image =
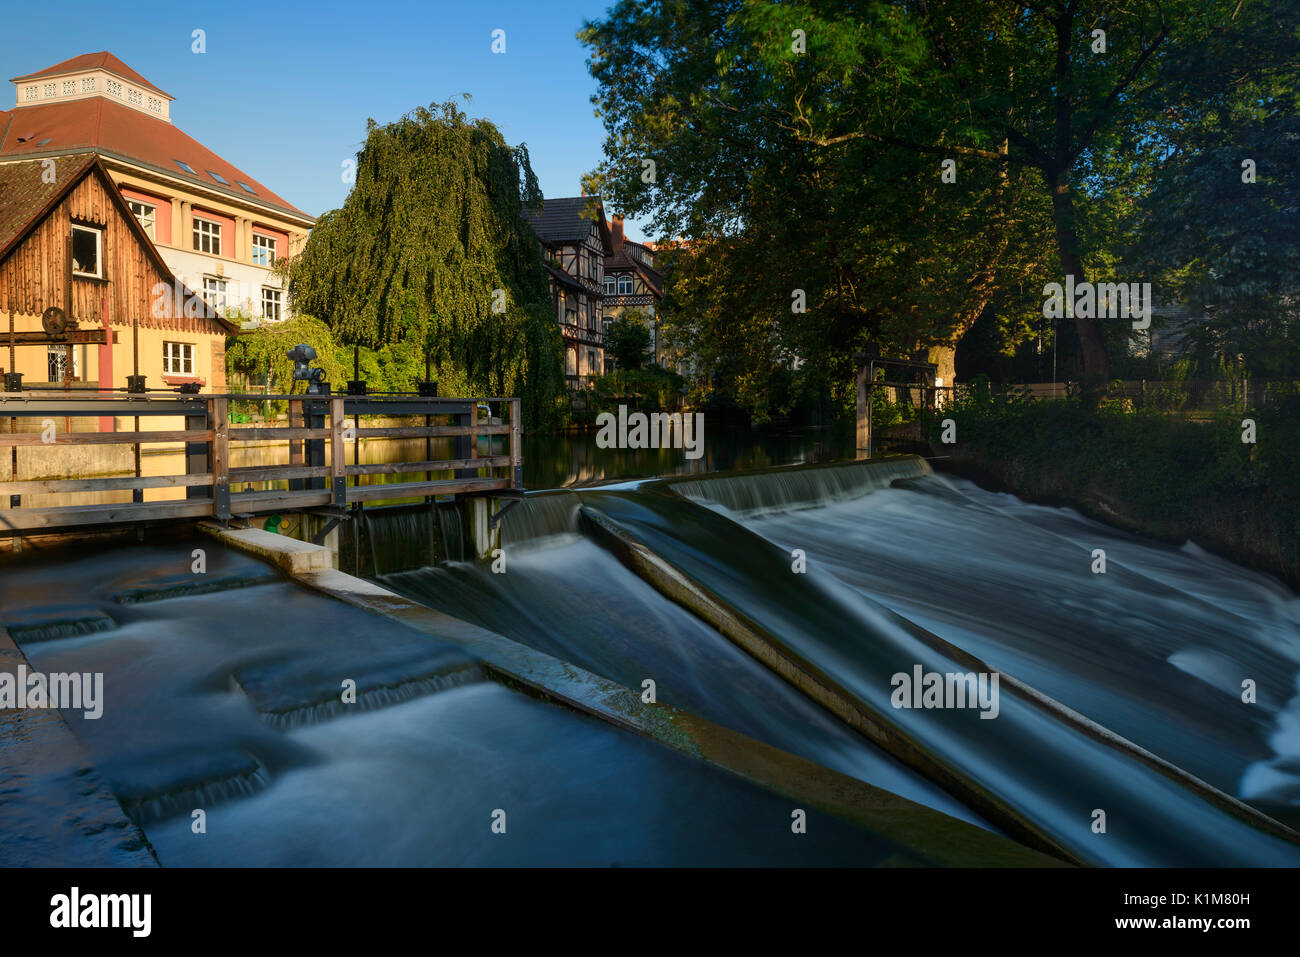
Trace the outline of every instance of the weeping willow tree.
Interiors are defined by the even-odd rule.
[[[377,349],[400,342],[419,343],[444,395],[521,395],[529,428],[546,429],[559,425],[563,393],[562,345],[540,252],[520,209],[541,203],[541,194],[525,146],[510,147],[492,122],[470,119],[451,102],[417,109],[388,125],[367,122],[367,139],[357,157],[355,185],[342,207],[320,217],[305,247],[290,267],[290,294],[297,310],[323,318],[339,343]]]

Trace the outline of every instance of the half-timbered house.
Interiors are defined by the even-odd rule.
[[[643,312],[649,324],[651,336],[651,352],[655,365],[664,364],[665,354],[658,326],[658,306],[663,296],[663,278],[654,266],[654,247],[626,239],[624,233],[624,216],[615,213],[608,222],[609,251],[605,257],[603,283],[604,288],[603,321],[605,326],[628,310]]]
[[[604,262],[609,250],[609,235],[599,197],[573,197],[546,200],[541,210],[525,209],[524,214],[536,234],[550,279],[551,292],[564,343],[566,382],[574,389],[584,387],[605,370],[602,311]]]

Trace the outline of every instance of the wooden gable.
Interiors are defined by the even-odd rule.
[[[0,310],[38,316],[51,306],[60,307],[84,327],[101,324],[105,316],[112,326],[130,326],[135,319],[143,327],[221,335],[236,331],[236,326],[216,316],[210,307],[178,281],[162,259],[97,157],[91,159],[56,185],[43,209],[0,250]],[[100,278],[79,277],[71,272],[71,238],[74,224],[100,230]],[[5,164],[8,181],[30,177],[34,190],[42,182],[43,162],[31,161],[19,164]]]

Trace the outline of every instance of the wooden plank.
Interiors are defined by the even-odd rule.
[[[229,429],[229,441],[288,440],[330,438],[331,430],[327,428],[314,429],[310,428],[278,427],[257,428],[246,427]]]
[[[347,492],[348,504],[359,501],[396,499],[444,494],[505,489],[509,487],[509,481],[505,479],[466,478],[462,479],[438,480],[426,482],[396,483],[348,487]]]
[[[432,426],[377,428],[357,429],[358,438],[415,438],[428,436],[437,437],[506,434],[511,430],[509,425],[480,425],[475,427],[460,425],[462,426]]]
[[[213,475],[212,495],[214,507],[214,516],[221,521],[229,520],[230,514],[229,445],[228,399],[222,395],[209,400],[209,423],[213,429],[214,436],[211,448],[212,471]]]
[[[263,491],[231,493],[231,511],[236,514],[254,511],[284,511],[327,505],[331,504],[331,492],[327,490],[281,490],[267,492]]]
[[[100,329],[71,330],[61,337],[55,338],[49,336],[44,331],[36,332],[14,332],[13,337],[14,345],[19,346],[52,345],[106,344],[106,330]],[[6,334],[4,338],[7,346],[10,337]]]
[[[87,479],[32,480],[0,483],[0,494],[48,494],[72,492],[90,492],[198,486],[209,486],[213,480],[211,474],[190,475],[135,477],[130,476]]]
[[[95,524],[111,524],[185,518],[205,517],[211,515],[211,502],[206,500],[187,500],[174,502],[154,502],[142,504],[128,504],[7,509],[0,509],[0,535],[8,530],[17,531]]]
[[[179,431],[135,431],[104,433],[57,433],[49,443],[43,442],[41,433],[16,433],[0,435],[0,447],[54,445],[108,445],[142,443],[181,442],[210,442],[214,436],[212,430],[183,430]]]
[[[286,480],[291,478],[324,477],[330,474],[328,466],[266,466],[264,467],[249,467],[233,468],[229,470],[231,484],[260,481]]]
[[[508,455],[473,459],[455,459],[388,463],[348,466],[346,470],[346,475],[393,474],[408,472],[447,470],[488,467],[502,467],[509,466],[512,460]]]

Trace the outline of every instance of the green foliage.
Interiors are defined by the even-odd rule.
[[[1300,469],[1300,393],[1279,394],[1256,414],[1258,444],[1242,443],[1242,415],[1225,409],[1206,422],[1155,413],[1131,412],[1105,402],[1094,412],[1074,400],[1030,401],[1022,394],[997,394],[984,383],[972,383],[943,415],[954,420],[959,450],[991,469],[1018,494],[1087,506],[1098,501],[1110,503],[1122,516],[1136,521],[1141,532],[1178,540],[1191,536],[1221,545],[1240,560],[1248,560],[1296,582],[1300,575],[1300,488],[1293,479]],[[938,442],[942,425],[932,421],[932,442]]]
[[[844,0],[742,0],[655,2],[623,0],[581,32],[600,91],[594,100],[606,126],[605,161],[591,179],[608,199],[661,234],[686,236],[696,244],[678,255],[662,317],[701,359],[700,372],[761,414],[791,400],[807,383],[835,393],[835,382],[852,376],[851,353],[869,343],[900,358],[957,343],[987,307],[1000,313],[983,347],[1001,352],[1039,323],[1045,281],[1107,279],[1128,272],[1119,250],[1137,241],[1136,205],[1156,180],[1178,127],[1213,132],[1218,103],[1233,96],[1245,103],[1266,83],[1295,85],[1295,54],[1284,0],[1167,0],[1159,4],[1109,0],[1032,4],[945,0],[914,4]],[[1061,350],[1097,386],[1110,377],[1110,355],[1126,351],[1129,325],[1079,317],[1073,322],[1080,343]],[[790,296],[797,288],[806,294],[807,312],[792,314]],[[642,179],[642,158],[654,158],[660,173],[650,182]],[[956,182],[940,181],[941,161],[956,161]],[[772,396],[767,379],[798,383]],[[1106,29],[1106,49],[1097,49],[1093,29]],[[796,29],[806,40],[805,51],[792,48]]]
[[[680,406],[684,383],[682,377],[670,371],[655,368],[651,369],[619,370],[596,379],[593,385],[594,408],[598,410],[613,410],[619,404],[632,399],[636,408],[643,411],[673,410]]]
[[[1198,90],[1206,100],[1198,111],[1168,116],[1158,129],[1165,158],[1139,206],[1131,255],[1155,274],[1159,285],[1207,317],[1189,331],[1201,374],[1212,373],[1220,359],[1242,357],[1248,374],[1264,377],[1294,376],[1300,370],[1300,231],[1296,227],[1297,198],[1300,194],[1300,6],[1268,1],[1246,5],[1215,37],[1210,50],[1170,65],[1170,81]],[[1224,85],[1206,78],[1208,55],[1231,55],[1234,45],[1250,49],[1248,61],[1231,63],[1232,83]],[[1253,182],[1243,167],[1248,159],[1254,164]]]
[[[299,315],[283,322],[265,324],[252,332],[245,332],[228,338],[226,352],[227,367],[232,371],[251,380],[264,382],[269,371],[270,380],[265,389],[258,387],[252,391],[264,391],[274,394],[287,394],[296,390],[292,376],[294,364],[285,354],[298,344],[305,343],[316,349],[318,358],[312,365],[325,370],[329,382],[337,389],[350,377],[347,373],[351,366],[349,354],[345,359],[328,326],[320,320],[308,315]],[[297,392],[305,391],[305,386],[297,383]]]
[[[429,356],[443,394],[522,395],[527,426],[542,429],[558,426],[563,393],[562,354],[546,277],[533,233],[521,215],[523,205],[542,200],[525,146],[510,148],[494,125],[483,119],[471,120],[451,102],[415,110],[384,127],[368,120],[366,142],[357,157],[357,180],[343,207],[320,217],[303,251],[290,265],[290,294],[297,309],[323,317],[340,342],[381,350],[407,347]],[[402,365],[401,380],[412,380],[412,352],[390,353]]]
[[[650,358],[651,334],[645,315],[638,310],[628,310],[610,322],[606,328],[604,341],[606,353],[612,357],[619,370],[636,370],[642,368]]]

